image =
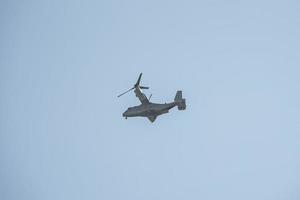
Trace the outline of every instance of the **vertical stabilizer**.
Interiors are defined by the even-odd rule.
[[[178,110],[185,110],[186,108],[186,100],[182,98],[182,91],[177,91],[176,95],[174,99],[174,100],[177,104]]]

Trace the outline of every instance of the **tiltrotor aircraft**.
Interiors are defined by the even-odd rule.
[[[161,104],[153,103],[149,101],[151,97],[151,94],[149,98],[149,100],[143,92],[142,89],[149,89],[149,87],[141,86],[140,87],[141,76],[142,78],[142,73],[141,73],[135,85],[131,88],[125,92],[117,96],[119,97],[125,94],[134,89],[136,96],[140,101],[141,105],[130,107],[123,113],[123,117],[127,118],[130,117],[146,117],[152,122],[154,122],[158,116],[169,112],[169,110],[176,106],[178,107],[178,110],[185,110],[186,108],[186,103],[185,99],[182,98],[182,91],[177,91],[176,95],[174,99],[174,102]]]

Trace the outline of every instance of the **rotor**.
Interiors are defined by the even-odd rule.
[[[149,89],[149,87],[144,86],[140,86],[141,76],[142,78],[142,74],[141,72],[137,81],[132,88],[131,88],[117,96],[118,97],[120,97],[125,94],[131,91],[131,90],[139,88],[140,89]]]

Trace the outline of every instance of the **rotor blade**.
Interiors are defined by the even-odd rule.
[[[149,89],[149,87],[141,86],[139,87],[142,89]]]
[[[127,93],[135,88],[134,86],[133,88],[131,88],[125,92],[124,92],[121,94],[116,97],[119,97]]]
[[[135,87],[139,85],[141,80],[142,74],[141,72],[139,76],[139,77],[135,85]]]

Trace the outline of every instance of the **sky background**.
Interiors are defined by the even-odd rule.
[[[3,0],[0,5],[0,200],[83,200],[141,200],[165,199],[218,200],[300,200],[300,193],[300,8],[300,1],[260,1],[194,1],[154,0],[150,1],[54,0]],[[143,118],[122,119],[122,114],[128,107],[140,104],[133,92],[119,99],[115,96],[134,85],[140,72],[144,73],[142,84],[150,87],[146,94],[153,94],[152,102],[172,102],[177,89],[181,89],[187,101],[187,110],[182,112],[174,108],[169,114],[158,117],[154,124]]]

